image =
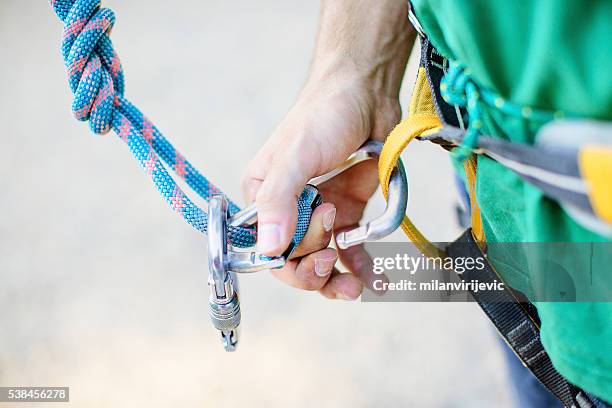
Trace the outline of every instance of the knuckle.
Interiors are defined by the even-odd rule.
[[[310,291],[314,291],[318,290],[323,286],[323,282],[321,282],[321,278],[319,278],[311,280],[304,284],[304,290]]]
[[[249,194],[254,187],[254,180],[252,179],[248,176],[244,176],[241,181],[241,189],[243,193],[244,196],[248,198]]]
[[[331,233],[323,232],[313,236],[306,236],[297,248],[295,252],[295,257],[305,256],[324,249],[328,247],[331,240]]]
[[[310,254],[321,250],[327,248],[330,239],[326,239],[325,233],[324,235],[320,235],[314,239],[310,240],[310,242],[306,243],[302,249],[301,247],[301,251],[305,254]]]
[[[274,189],[271,187],[270,183],[264,183],[257,192],[256,197],[256,201],[258,205],[258,208],[260,211],[263,210],[265,211],[267,206],[272,204],[276,198],[277,194],[274,193]]]
[[[299,264],[296,270],[296,277],[299,282],[299,285],[301,289],[309,291],[319,290],[322,287],[326,280],[324,277],[320,277],[316,275],[314,271],[314,267],[305,267],[305,265]]]
[[[312,281],[303,282],[303,283],[301,287],[302,290],[311,291],[319,290],[322,285],[319,283]]]
[[[324,231],[323,233],[318,236],[317,245],[318,249],[322,249],[327,247],[331,241],[332,233],[331,231],[327,232]]]

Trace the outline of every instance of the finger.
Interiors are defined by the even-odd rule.
[[[362,244],[345,249],[339,250],[339,256],[341,261],[344,266],[362,282],[365,287],[376,294],[381,295],[386,292],[383,290],[376,290],[375,287],[386,287],[386,285],[373,285],[376,280],[388,283],[388,277],[383,274],[378,274],[374,273],[374,269],[373,260]]]
[[[277,270],[272,270],[272,274],[280,280],[294,287],[305,290],[317,290],[323,287],[329,278],[338,257],[336,250],[332,248],[327,248],[299,259],[288,261],[284,268]]]
[[[241,188],[242,190],[243,196],[247,205],[255,201],[256,195],[265,177],[269,170],[270,165],[272,162],[272,150],[266,145],[258,151],[254,158],[250,161],[242,178]]]
[[[336,214],[336,207],[331,203],[322,203],[313,211],[308,229],[299,245],[291,256],[291,258],[297,258],[328,247],[331,240],[333,227]]]
[[[361,282],[357,277],[350,273],[341,273],[336,270],[334,270],[326,284],[318,291],[324,296],[331,299],[354,300],[358,298],[363,290],[363,286]]]
[[[288,246],[294,233],[297,220],[297,198],[312,173],[309,162],[298,153],[289,151],[280,159],[276,160],[266,175],[265,179],[257,192],[255,200],[258,212],[258,229],[257,248],[259,252],[269,256],[276,256],[281,254]]]
[[[249,205],[255,201],[257,193],[259,190],[263,182],[263,176],[261,179],[255,178],[246,177],[242,180],[245,180],[242,185],[243,196],[247,205]]]

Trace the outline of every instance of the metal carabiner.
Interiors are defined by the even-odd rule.
[[[252,251],[238,251],[228,245],[227,234],[227,227],[251,227],[257,220],[257,209],[253,204],[229,217],[227,199],[222,195],[216,195],[210,198],[208,209],[208,255],[209,271],[208,284],[210,289],[209,304],[209,312],[212,323],[221,333],[222,341],[226,351],[235,351],[238,341],[238,327],[241,321],[241,312],[237,287],[238,283],[236,273],[250,273],[268,269],[282,268],[286,261],[285,257],[268,257]],[[382,215],[357,228],[337,234],[336,241],[340,248],[347,248],[367,241],[379,239],[386,236],[398,228],[404,216],[407,204],[408,186],[406,175],[401,159],[398,159],[390,179],[387,205]],[[319,193],[316,187],[355,165],[363,161],[379,157],[383,145],[379,142],[369,141],[353,154],[338,168],[324,175],[312,179],[306,188],[315,190],[309,195],[315,204]]]
[[[396,230],[400,226],[406,210],[408,197],[408,183],[406,173],[402,162],[399,158],[390,176],[388,199],[385,210],[380,216],[365,224],[351,230],[342,232],[336,235],[336,242],[339,248],[343,249],[369,241],[380,240]],[[384,143],[376,141],[368,141],[354,153],[339,167],[323,175],[311,179],[306,188],[313,188],[322,184],[363,161],[379,158]],[[228,222],[228,226],[239,227],[244,227],[252,225],[257,221],[257,210],[254,204],[253,204],[234,214]],[[258,257],[251,255],[256,261]]]
[[[230,352],[236,350],[239,338],[238,328],[241,321],[241,312],[238,291],[238,281],[236,273],[248,273],[268,269],[276,269],[285,265],[285,257],[266,257],[252,251],[236,251],[228,245],[227,230],[229,226],[249,226],[256,222],[256,216],[250,220],[242,218],[245,213],[238,217],[229,217],[228,202],[224,195],[215,195],[210,198],[208,208],[208,260],[209,268],[208,285],[210,290],[209,301],[209,314],[214,327],[220,331],[222,342],[226,351]]]
[[[240,305],[238,296],[236,276],[228,271],[227,224],[228,204],[226,198],[222,195],[216,195],[210,198],[208,209],[208,260],[209,268],[208,285],[210,290],[209,301],[209,314],[214,327],[220,331],[222,342],[226,351],[235,351],[238,341],[238,329],[241,319]]]
[[[369,241],[373,241],[381,239],[392,233],[400,226],[405,214],[408,198],[408,183],[406,173],[402,162],[399,157],[390,176],[388,198],[385,210],[381,215],[369,222],[354,229],[341,232],[336,235],[336,242],[339,248],[344,249]],[[326,174],[313,179],[308,183],[317,186],[329,180],[359,163],[371,159],[379,159],[384,143],[377,141],[368,141],[357,151],[346,160],[341,166]]]

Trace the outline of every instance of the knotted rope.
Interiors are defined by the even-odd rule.
[[[55,12],[64,25],[61,48],[68,74],[68,81],[74,96],[72,107],[73,114],[78,120],[89,121],[90,128],[96,134],[104,134],[112,130],[126,143],[134,156],[145,170],[172,209],[180,215],[192,226],[203,233],[207,232],[207,214],[191,201],[168,173],[162,161],[195,192],[206,201],[212,195],[222,193],[217,187],[211,183],[179,153],[157,128],[132,104],[124,96],[124,73],[119,59],[108,35],[116,20],[112,10],[100,7],[100,0],[50,0]],[[256,228],[229,228],[228,233],[229,244],[238,247],[249,247],[254,245],[256,240]],[[301,205],[298,227],[293,241],[298,243],[304,235],[310,220],[310,207]],[[228,199],[230,214],[239,211],[238,206]]]
[[[452,105],[465,106],[469,117],[468,127],[460,146],[453,150],[453,155],[460,160],[464,160],[469,157],[476,146],[482,125],[482,107],[480,103],[480,94],[474,82],[471,78],[469,69],[462,65],[451,61],[448,71],[442,79],[440,85],[441,94],[445,101]]]
[[[471,69],[460,63],[451,60],[449,64],[449,69],[442,79],[440,85],[440,92],[445,101],[450,104],[466,107],[468,116],[468,127],[460,145],[452,151],[453,156],[461,161],[467,159],[477,147],[479,137],[483,128],[483,104],[490,106],[509,116],[522,118],[526,120],[543,123],[568,116],[562,111],[552,111],[526,106],[517,105],[503,98],[494,92],[484,88],[479,88],[471,76]]]

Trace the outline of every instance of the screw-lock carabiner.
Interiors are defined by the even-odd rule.
[[[222,195],[215,195],[210,199],[208,209],[208,253],[209,273],[208,284],[210,289],[209,310],[212,323],[221,333],[222,341],[226,351],[235,351],[238,341],[238,329],[241,319],[241,314],[237,286],[237,273],[251,273],[266,269],[274,269],[283,267],[286,261],[284,256],[271,258],[252,251],[238,251],[228,245],[227,234],[227,227],[250,227],[257,222],[257,210],[254,204],[249,206],[229,217],[227,199]],[[407,206],[408,186],[406,175],[402,162],[398,160],[390,178],[388,201],[384,214],[357,228],[337,234],[336,241],[340,248],[347,248],[367,241],[380,239],[388,235],[400,226]],[[305,189],[313,189],[310,195],[313,205],[318,202],[318,191],[315,186],[323,183],[363,161],[379,157],[383,144],[375,141],[369,141],[353,154],[338,168],[324,175],[312,179]]]
[[[240,306],[237,289],[237,281],[235,275],[229,272],[227,265],[228,252],[227,243],[227,224],[228,204],[226,198],[222,195],[216,195],[210,198],[208,209],[209,232],[208,249],[208,260],[209,268],[208,285],[210,290],[209,303],[209,314],[214,327],[220,331],[223,344],[226,351],[235,351],[238,341],[238,328],[241,319]]]

